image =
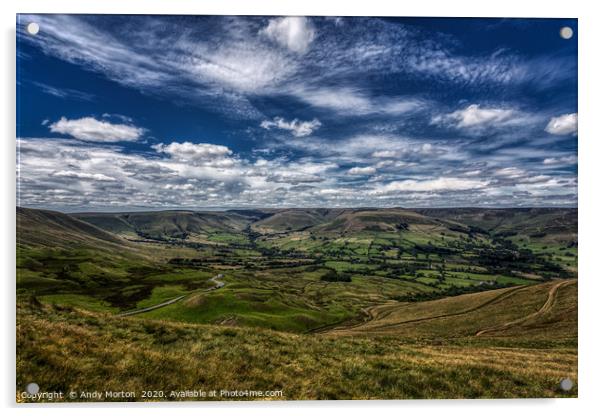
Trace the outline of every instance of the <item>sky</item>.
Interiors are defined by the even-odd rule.
[[[17,15],[17,203],[21,206],[66,211],[117,211],[155,209],[219,209],[253,207],[514,207],[577,206],[577,19],[384,18],[351,17],[75,15]],[[562,27],[571,27],[573,35],[569,40],[559,34]],[[34,22],[40,26],[37,35],[28,34],[27,25]]]

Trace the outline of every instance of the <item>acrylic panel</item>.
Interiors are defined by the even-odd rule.
[[[21,14],[17,16],[17,282],[17,402],[514,398],[577,397],[577,19],[483,18]]]

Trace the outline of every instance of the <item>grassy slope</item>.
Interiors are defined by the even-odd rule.
[[[217,323],[225,321],[244,326],[255,326],[286,331],[301,332],[342,321],[353,317],[358,314],[361,308],[385,301],[396,295],[407,293],[411,291],[433,290],[415,283],[383,278],[376,276],[355,276],[350,283],[326,282],[319,280],[326,270],[321,268],[311,272],[301,267],[293,268],[250,272],[240,271],[225,271],[225,287],[217,291],[195,294],[178,303],[140,315],[145,318],[165,319],[195,323]]]
[[[222,389],[283,390],[285,399],[373,399],[523,397],[576,397],[577,388],[566,394],[558,389],[559,380],[565,377],[577,380],[575,285],[567,285],[559,295],[549,314],[501,340],[498,336],[477,337],[471,335],[475,328],[497,323],[497,314],[481,314],[477,323],[463,323],[462,319],[433,325],[429,323],[416,326],[408,333],[397,332],[374,337],[369,331],[360,336],[338,333],[298,335],[257,328],[240,328],[120,318],[102,314],[21,302],[18,314],[17,383],[18,389],[31,380],[50,390],[139,390]],[[446,312],[471,307],[484,299],[474,300],[475,295],[465,295],[450,301],[438,301],[430,305]],[[539,292],[548,290],[545,284],[529,288],[528,294],[539,300]],[[425,305],[416,305],[417,310],[407,312],[413,316],[436,313],[430,308],[418,310]],[[475,326],[450,332],[450,325]],[[482,293],[480,297],[492,297],[491,293]],[[501,312],[507,303],[498,305]],[[520,307],[529,312],[530,306]]]
[[[425,302],[411,303],[402,302],[392,303],[374,307],[368,310],[369,317],[367,321],[353,326],[342,326],[328,332],[334,335],[357,336],[368,335],[391,336],[408,339],[433,339],[494,338],[502,342],[530,339],[547,340],[550,344],[571,345],[576,347],[577,331],[577,280],[553,281],[537,285],[495,290]],[[476,336],[479,331],[490,328],[489,332]]]
[[[218,232],[235,233],[239,232],[252,221],[259,219],[263,215],[251,211],[229,212],[164,211],[154,212],[112,213],[80,213],[72,214],[74,217],[90,223],[109,232],[131,236],[138,236],[154,238],[186,238],[190,235],[205,235]]]
[[[167,259],[181,255],[192,255],[196,253],[189,249],[165,246],[160,247],[139,243],[133,243],[88,223],[58,212],[17,208],[17,295],[36,295],[56,303],[84,307],[94,310],[117,311],[116,305],[121,304],[126,308],[135,306],[137,299],[151,293],[152,287],[162,280],[170,284],[184,283],[200,287],[210,277],[194,269],[192,277],[186,270],[170,268],[164,264]],[[177,272],[177,279],[171,276],[173,271]],[[108,300],[113,297],[113,307]]]

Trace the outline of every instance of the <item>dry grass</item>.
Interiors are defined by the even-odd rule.
[[[369,316],[367,322],[333,329],[328,333],[340,336],[384,335],[404,338],[439,339],[448,339],[472,337],[483,330],[488,329],[480,336],[503,338],[516,341],[536,339],[565,343],[575,342],[577,338],[577,280],[555,281],[537,285],[496,290],[447,298],[428,302],[410,303],[390,303],[367,310]],[[557,291],[552,289],[558,285]]]
[[[436,343],[390,337],[350,337],[323,335],[298,335],[255,328],[236,328],[213,325],[197,325],[115,317],[73,309],[58,309],[49,306],[21,303],[18,313],[17,393],[30,381],[37,381],[43,391],[102,390],[159,390],[166,391],[188,389],[284,390],[284,399],[395,399],[430,398],[544,397],[576,396],[577,388],[567,394],[558,390],[558,382],[565,376],[577,381],[577,352],[575,347],[550,347],[534,342],[527,346],[502,347],[496,344],[495,339],[481,339],[475,344],[458,340]]]

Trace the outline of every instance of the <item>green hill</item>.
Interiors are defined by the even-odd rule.
[[[86,246],[118,249],[128,245],[126,241],[113,234],[86,222],[69,215],[49,210],[37,210],[17,207],[16,221],[17,225],[17,246],[63,248]]]
[[[339,209],[288,209],[286,210],[280,210],[259,221],[253,223],[253,229],[261,233],[270,233],[305,230],[312,227],[322,224],[336,217],[347,210]]]
[[[571,243],[577,241],[577,232],[578,210],[573,208],[522,208],[500,209],[465,208],[444,208],[440,209],[417,209],[416,212],[433,217],[457,222],[482,229],[494,235],[509,236],[521,235],[538,241]]]
[[[239,233],[251,222],[258,220],[263,216],[261,212],[247,211],[218,212],[208,211],[155,211],[151,212],[111,213],[76,213],[71,216],[92,224],[107,231],[130,237],[138,237],[154,239],[186,239],[190,237],[199,236],[205,237],[212,234],[221,232],[230,233]]]

